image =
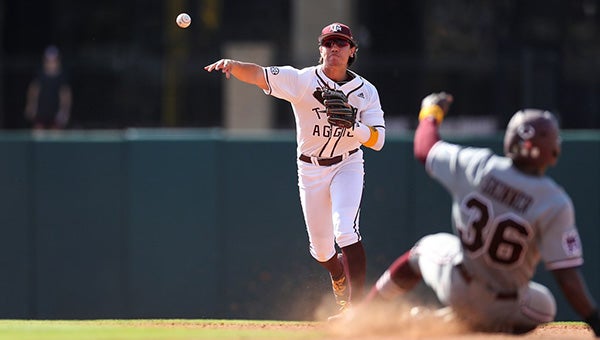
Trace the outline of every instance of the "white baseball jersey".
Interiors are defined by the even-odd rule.
[[[340,247],[349,246],[361,240],[359,224],[360,206],[363,188],[364,176],[363,154],[360,148],[361,144],[354,130],[332,126],[328,121],[322,99],[322,90],[326,88],[341,90],[348,98],[349,104],[357,109],[357,121],[370,126],[384,128],[384,120],[378,94],[373,85],[355,73],[348,71],[353,76],[351,80],[341,85],[328,78],[320,65],[299,70],[289,66],[263,68],[268,88],[265,93],[290,102],[295,117],[297,141],[297,155],[310,156],[311,162],[297,160],[298,170],[298,185],[310,246],[310,253],[317,261],[325,262],[336,254],[335,243]],[[341,156],[341,160],[333,165],[327,166],[313,164],[318,159],[329,159]]]
[[[376,88],[369,82],[354,72],[350,71],[354,78],[341,86],[326,76],[322,70],[323,66],[319,65],[298,70],[290,66],[273,66],[264,68],[266,80],[269,88],[265,93],[290,102],[295,116],[297,140],[297,153],[313,157],[328,158],[341,155],[360,147],[360,143],[351,130],[333,126],[328,123],[323,104],[315,97],[322,87],[341,90],[347,95],[349,103],[357,109],[357,120],[369,126],[384,126],[383,113]]]
[[[426,168],[430,175],[448,189],[452,197],[452,213],[454,230],[461,240],[464,251],[464,265],[472,275],[497,291],[515,290],[524,285],[533,277],[536,266],[542,259],[549,270],[579,266],[583,263],[582,248],[575,223],[574,210],[571,200],[564,190],[548,177],[536,177],[524,174],[513,167],[511,159],[495,155],[488,149],[465,147],[440,141],[428,153]]]

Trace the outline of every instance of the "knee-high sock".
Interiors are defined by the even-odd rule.
[[[361,241],[342,248],[347,274],[349,276],[350,284],[350,297],[352,302],[359,302],[364,296],[364,289],[366,274],[366,256],[364,248]]]
[[[394,261],[382,275],[370,291],[365,300],[369,302],[376,300],[390,300],[414,288],[418,284],[421,279],[421,275],[413,270],[409,262],[410,251],[408,251]]]
[[[340,278],[344,275],[344,269],[341,262],[339,261],[338,256],[336,253],[334,256],[325,262],[318,262],[330,273],[331,279],[336,280]]]

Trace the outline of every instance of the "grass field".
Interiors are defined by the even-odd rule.
[[[236,320],[87,320],[83,321],[65,320],[58,321],[20,320],[0,320],[0,340],[186,340],[209,339],[322,339],[325,333],[315,323],[305,322],[250,321]]]
[[[517,336],[498,334],[466,333],[462,334],[443,332],[428,333],[426,332],[408,334],[400,330],[385,334],[360,334],[355,336],[341,335],[330,330],[326,324],[317,322],[256,321],[244,320],[83,320],[79,321],[69,320],[55,320],[51,321],[35,320],[0,320],[0,340],[201,340],[205,339],[220,340],[252,340],[275,339],[334,340],[341,339],[380,340],[403,339],[475,340],[533,339],[593,339],[591,332],[581,322],[567,323],[552,323],[524,336]]]

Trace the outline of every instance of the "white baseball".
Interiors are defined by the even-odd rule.
[[[177,25],[182,28],[187,28],[191,23],[191,17],[186,13],[182,13],[177,16],[176,21]]]

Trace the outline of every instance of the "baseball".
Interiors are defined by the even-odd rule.
[[[177,16],[176,21],[177,25],[182,28],[187,28],[191,23],[191,17],[186,13],[182,13]]]

